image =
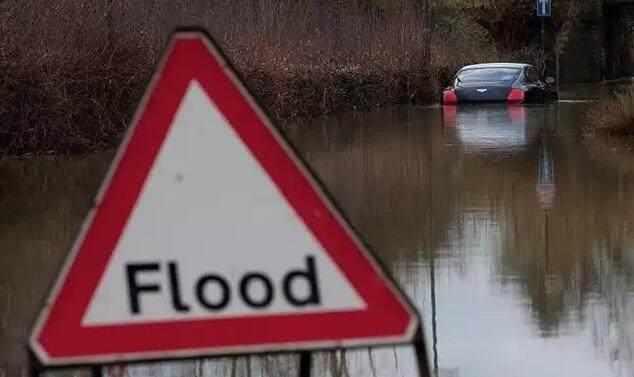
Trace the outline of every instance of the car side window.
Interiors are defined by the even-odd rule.
[[[526,77],[528,82],[532,83],[540,81],[539,80],[539,76],[536,69],[533,67],[528,67],[526,73]]]

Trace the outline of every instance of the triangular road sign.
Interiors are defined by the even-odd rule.
[[[44,365],[72,365],[304,349],[313,349],[411,342],[419,322],[414,309],[378,265],[245,90],[212,43],[203,33],[183,32],[175,35],[159,70],[155,76],[87,220],[33,332],[30,346]]]

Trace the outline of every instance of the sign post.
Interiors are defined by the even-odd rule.
[[[538,17],[551,17],[552,11],[552,4],[551,0],[536,0],[536,4],[537,14]]]
[[[30,347],[42,368],[91,366],[96,376],[104,364],[279,352],[300,352],[300,376],[309,376],[311,367],[310,351],[398,344],[415,344],[420,373],[428,377],[429,371],[420,318],[416,310],[344,219],[309,172],[247,92],[214,43],[202,31],[176,32],[130,127],[92,209],[32,332]]]
[[[546,60],[545,40],[545,19],[552,16],[552,0],[536,0],[536,15],[540,18],[541,24],[541,39],[542,61],[542,65],[541,70],[542,76],[545,72],[546,68],[545,64]]]

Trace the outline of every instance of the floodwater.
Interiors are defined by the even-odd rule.
[[[589,104],[574,100],[546,106],[472,106],[446,111],[439,107],[401,107],[322,118],[304,124],[284,127],[284,132],[351,222],[395,276],[422,314],[430,362],[440,376],[617,376],[634,374],[634,163],[605,148],[585,145],[580,138],[581,113]],[[0,376],[17,376],[26,374],[25,345],[31,323],[89,207],[112,156],[112,152],[68,160],[0,160]],[[107,369],[109,376],[296,376],[297,360],[289,355],[130,366]],[[342,352],[316,354],[313,376],[416,376],[416,366],[411,347],[389,347]],[[54,375],[76,376],[76,371],[62,371]]]

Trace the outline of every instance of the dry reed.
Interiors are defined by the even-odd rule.
[[[437,88],[430,85],[429,52],[430,30],[423,25],[425,18],[412,1],[403,0],[399,8],[384,9],[360,6],[357,2],[306,0],[179,0],[170,2],[105,0],[98,2],[83,0],[4,0],[0,7],[0,154],[18,154],[30,151],[47,152],[82,152],[111,147],[117,143],[166,43],[170,31],[181,25],[196,25],[206,28],[222,47],[251,90],[275,119],[309,116],[347,109],[365,109],[385,104],[429,100]]]
[[[608,97],[600,101],[588,110],[587,117],[587,124],[585,128],[586,134],[590,136],[601,134],[611,136],[615,136],[630,137],[634,136],[634,88],[629,88],[619,91]]]

